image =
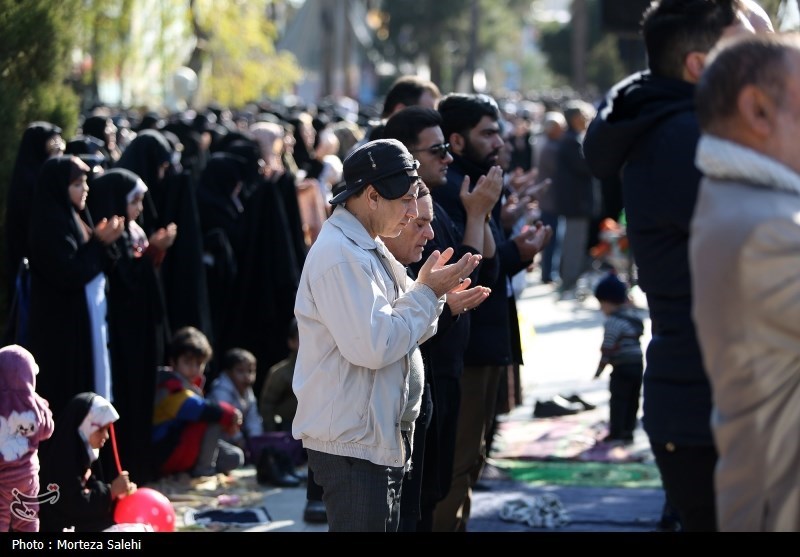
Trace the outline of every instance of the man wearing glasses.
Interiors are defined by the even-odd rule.
[[[403,491],[403,515],[408,517],[412,507],[418,507],[417,531],[431,531],[433,526],[433,511],[437,502],[444,498],[450,487],[456,438],[456,430],[460,399],[460,380],[464,366],[463,358],[469,337],[471,311],[486,299],[483,288],[472,289],[450,294],[440,318],[437,334],[421,347],[427,375],[433,384],[433,413],[424,444],[425,449],[421,467],[422,483],[419,497],[407,504],[411,494]],[[470,276],[472,284],[493,284],[497,276],[494,239],[486,217],[498,201],[502,188],[501,172],[497,169],[480,178],[471,192],[468,177],[462,183],[460,198],[466,212],[466,221],[461,235],[449,215],[440,204],[433,202],[432,238],[422,248],[421,260],[410,265],[413,272],[418,272],[424,260],[434,252],[452,248],[457,259],[467,253],[480,253],[483,257],[481,264]],[[447,186],[447,168],[453,160],[441,129],[442,117],[435,109],[412,105],[397,112],[389,118],[384,129],[384,137],[400,140],[420,162],[419,175],[431,190]]]
[[[369,142],[353,151],[343,162],[344,188],[330,201],[335,207],[307,256],[298,287],[295,307],[300,343],[292,386],[299,402],[292,426],[293,437],[302,440],[315,480],[322,488],[330,531],[398,531],[402,478],[410,463],[415,419],[420,411],[423,362],[417,345],[433,335],[448,292],[465,290],[471,282],[467,279],[482,257],[466,253],[455,263],[447,265],[454,251],[434,252],[420,269],[416,282],[409,279],[403,267],[389,251],[380,237],[395,237],[418,216],[416,200],[420,184],[419,164],[398,140],[383,139]]]

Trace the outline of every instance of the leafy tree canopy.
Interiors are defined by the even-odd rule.
[[[210,86],[206,94],[223,105],[240,106],[265,96],[272,97],[288,92],[301,76],[301,71],[291,53],[275,51],[277,31],[273,23],[266,17],[269,0],[250,0],[246,2],[230,2],[222,3],[211,0],[196,0],[194,14],[198,26],[207,37],[205,48],[206,61],[210,66]]]

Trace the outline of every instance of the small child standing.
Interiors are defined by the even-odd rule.
[[[631,303],[627,287],[614,273],[609,273],[595,287],[595,296],[600,303],[601,312],[607,316],[604,326],[604,336],[601,348],[601,359],[593,378],[598,379],[607,365],[611,363],[612,369],[609,383],[610,401],[609,433],[602,441],[607,442],[619,442],[626,444],[632,443],[639,409],[643,374],[643,356],[640,340],[644,330],[644,323]]]
[[[38,451],[39,443],[49,438],[54,430],[53,418],[47,401],[38,395],[35,390],[38,367],[31,353],[20,345],[10,345],[0,349],[0,532],[39,532],[39,462]]]
[[[168,355],[170,367],[159,369],[154,409],[153,443],[156,462],[161,475],[188,472],[194,477],[209,476],[219,473],[226,474],[244,464],[244,452],[238,447],[222,440],[223,431],[229,435],[235,435],[242,424],[242,413],[228,402],[216,402],[203,397],[204,369],[214,353],[206,336],[198,328],[187,326],[176,331],[169,346]]]

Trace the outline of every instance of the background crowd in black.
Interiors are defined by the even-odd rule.
[[[175,222],[178,234],[149,281],[121,267],[109,281],[109,348],[116,406],[121,410],[119,449],[133,478],[142,483],[151,479],[141,432],[127,431],[122,422],[136,411],[135,382],[154,382],[156,368],[166,364],[165,351],[171,332],[189,324],[206,333],[216,354],[207,368],[207,386],[218,372],[217,357],[233,346],[249,350],[257,357],[257,375],[254,390],[258,394],[271,366],[288,356],[287,339],[299,277],[307,251],[330,211],[330,191],[341,178],[341,160],[381,122],[367,114],[356,116],[332,107],[317,107],[262,104],[238,112],[214,106],[174,113],[121,111],[99,106],[84,116],[75,136],[48,122],[31,122],[22,138],[8,193],[5,231],[8,299],[13,301],[3,344],[28,344],[29,278],[23,263],[30,255],[29,230],[47,224],[32,222],[32,205],[41,167],[51,155],[75,154],[92,167],[85,221],[92,223],[92,181],[108,169],[125,168],[140,176],[148,188],[139,222],[146,235]],[[533,169],[538,128],[546,111],[559,110],[557,102],[507,102],[503,127],[510,159],[508,169]],[[61,373],[60,364],[32,351],[42,367],[41,377]],[[522,401],[519,384],[506,386],[500,396],[512,406]],[[67,342],[58,332],[59,328],[76,327],[76,323],[55,323],[48,343]],[[509,190],[511,202],[535,211],[534,199],[518,200]],[[617,216],[621,207],[608,206],[593,217]],[[85,390],[92,390],[91,371],[87,371]],[[76,393],[59,393],[65,401]],[[509,404],[501,404],[500,411],[510,411]],[[149,416],[141,415],[138,421],[145,424]]]

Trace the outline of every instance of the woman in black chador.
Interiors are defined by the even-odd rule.
[[[93,181],[88,204],[94,219],[111,218],[115,215],[123,215],[125,219],[124,232],[116,242],[119,258],[109,275],[108,304],[109,348],[110,352],[114,403],[123,417],[117,427],[120,457],[133,476],[140,482],[148,482],[155,478],[155,471],[151,469],[152,452],[150,448],[157,368],[163,364],[170,332],[162,286],[159,276],[161,262],[175,239],[175,226],[158,229],[148,238],[135,220],[142,209],[142,203],[147,187],[137,175],[127,170],[119,168],[110,170]]]
[[[77,393],[90,390],[111,399],[110,365],[107,347],[106,300],[106,276],[119,255],[113,244],[122,233],[124,220],[117,217],[99,220],[95,227],[85,206],[89,188],[87,182],[88,166],[75,156],[60,156],[47,161],[43,167],[34,197],[30,231],[31,296],[29,330],[29,349],[39,364],[38,393],[49,401],[56,420],[69,399]]]

